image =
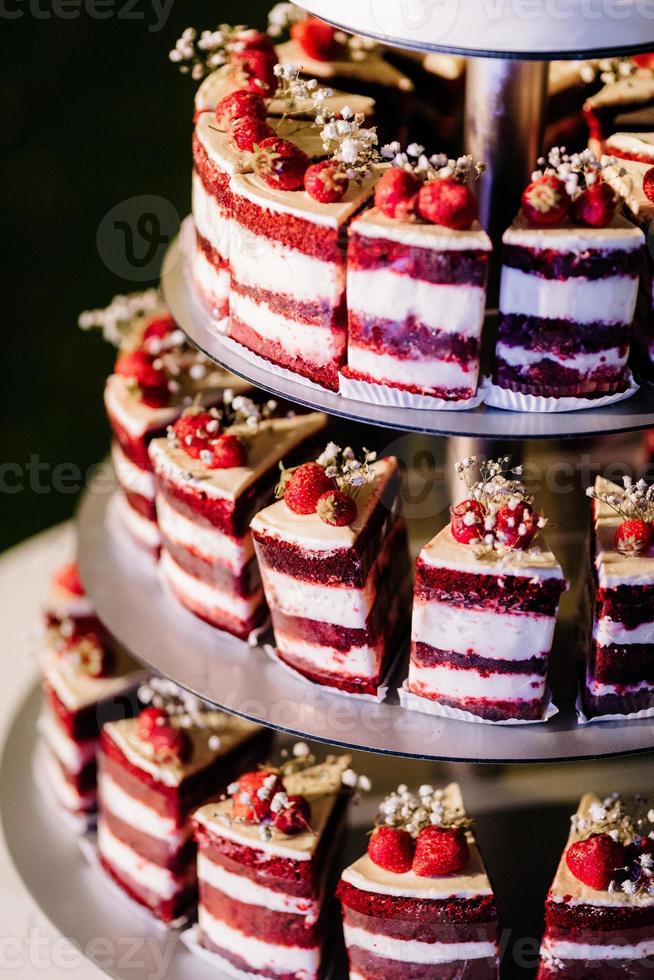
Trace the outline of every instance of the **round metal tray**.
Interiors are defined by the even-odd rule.
[[[192,291],[184,271],[184,257],[180,239],[176,238],[167,251],[162,268],[161,281],[166,301],[175,318],[192,342],[214,360],[237,375],[278,397],[309,408],[354,421],[397,430],[422,432],[436,435],[477,437],[487,439],[524,439],[585,437],[645,429],[654,425],[654,387],[646,385],[628,400],[607,407],[573,412],[545,414],[512,412],[481,406],[473,410],[441,411],[373,405],[343,397],[337,393],[324,390],[281,377],[252,362],[246,355],[226,348],[207,313],[203,311]]]
[[[481,0],[372,0],[354,3],[349,0],[299,0],[299,6],[350,33],[361,34],[387,44],[424,51],[433,50],[482,57],[499,57],[529,59],[582,58],[647,50],[654,40],[654,27],[649,10],[633,0],[609,4],[591,4],[576,0],[560,5],[546,2],[497,4]]]
[[[161,584],[154,559],[137,548],[117,521],[110,494],[89,489],[78,513],[79,561],[83,582],[103,622],[138,659],[193,692],[224,709],[283,732],[346,747],[405,757],[465,762],[526,762],[585,759],[654,751],[654,719],[578,726],[573,706],[574,634],[562,623],[553,659],[552,684],[561,713],[546,724],[503,727],[454,721],[405,710],[399,705],[395,691],[405,665],[391,684],[387,701],[381,703],[335,694],[297,677],[257,647],[252,647],[206,625],[180,606]]]

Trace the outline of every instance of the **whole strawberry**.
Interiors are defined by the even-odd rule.
[[[234,34],[231,45],[231,49],[232,53],[246,51],[253,51],[257,50],[266,53],[270,58],[275,57],[274,44],[272,40],[267,34],[252,28],[248,28]]]
[[[325,160],[309,166],[304,175],[304,188],[311,197],[321,203],[336,203],[342,199],[347,191],[349,184],[348,178],[344,175],[340,166],[333,161]]]
[[[575,222],[591,227],[598,228],[606,227],[611,221],[615,213],[616,207],[616,198],[610,186],[601,181],[583,190],[574,201],[572,207],[572,217]]]
[[[154,407],[160,407],[168,402],[168,393],[167,378],[164,371],[155,366],[153,357],[144,351],[140,350],[122,353],[118,358],[115,367],[115,373],[124,377],[137,386],[145,403]]]
[[[136,724],[137,735],[141,740],[149,741],[156,727],[166,724],[168,720],[168,715],[164,710],[153,707],[147,707],[143,709],[138,717]]]
[[[369,840],[367,852],[373,863],[385,870],[395,873],[404,873],[410,871],[413,863],[416,845],[412,835],[404,829],[381,826],[374,830]]]
[[[217,124],[223,128],[227,128],[231,123],[244,118],[257,118],[265,121],[267,113],[266,105],[261,94],[244,90],[240,90],[223,97],[218,103],[215,110],[215,117]]]
[[[414,216],[419,192],[423,183],[413,174],[397,167],[393,167],[386,171],[376,185],[374,202],[377,208],[387,217],[399,220],[406,220]]]
[[[318,515],[323,522],[336,527],[350,526],[355,520],[357,515],[357,506],[355,500],[346,492],[339,490],[329,490],[319,497],[316,508]]]
[[[274,771],[259,770],[243,774],[229,790],[232,801],[232,815],[233,819],[249,822],[261,822],[270,815],[272,798],[284,789],[282,781]]]
[[[526,549],[537,533],[539,517],[532,506],[525,501],[519,501],[514,505],[506,504],[495,514],[495,532],[501,543],[511,548]]]
[[[190,740],[186,731],[180,728],[176,728],[168,723],[156,725],[151,734],[149,741],[153,748],[156,756],[165,761],[177,762],[182,761],[188,757],[190,750]]]
[[[317,61],[329,61],[338,56],[341,46],[336,39],[336,30],[332,26],[317,18],[311,16],[291,26],[291,36],[298,44],[307,56]]]
[[[164,314],[154,318],[149,321],[143,334],[144,341],[155,339],[161,340],[170,335],[176,328],[176,324],[173,318],[170,314]]]
[[[263,140],[275,135],[273,130],[265,120],[257,117],[243,117],[231,123],[228,130],[230,140],[242,151],[252,152]]]
[[[654,202],[654,167],[647,170],[643,177],[643,191],[648,200]]]
[[[563,222],[569,213],[570,201],[564,182],[554,175],[544,175],[531,182],[523,192],[521,201],[523,214],[531,224],[540,227],[551,227]]]
[[[257,49],[246,49],[232,53],[232,62],[236,69],[237,77],[247,90],[268,97],[273,96],[277,88],[277,81],[274,71],[276,57],[265,50]]]
[[[626,519],[617,529],[614,536],[614,542],[617,550],[623,554],[630,555],[642,553],[648,549],[652,543],[652,526],[645,521],[637,519]]]
[[[423,185],[418,196],[417,209],[420,216],[427,222],[456,230],[468,230],[477,217],[478,211],[477,200],[468,186],[464,183],[453,178],[437,178]]]
[[[243,439],[232,433],[223,433],[209,446],[212,457],[208,464],[210,469],[227,469],[245,466],[247,462],[247,447]]]
[[[328,477],[323,466],[314,462],[309,462],[301,465],[293,471],[284,486],[284,500],[291,511],[298,514],[306,515],[315,513],[319,500],[323,494],[337,489],[334,480]]]
[[[172,429],[179,442],[181,447],[191,458],[199,459],[201,452],[210,449],[210,440],[214,439],[220,434],[221,428],[220,421],[210,413],[205,411],[191,412],[180,417],[174,424]]]
[[[310,164],[309,157],[298,147],[290,141],[275,136],[271,136],[259,142],[258,151],[254,154],[253,168],[265,183],[272,187],[280,190],[291,191],[298,190],[303,187],[305,174]]]
[[[469,499],[461,502],[451,508],[451,520],[450,525],[452,535],[457,542],[467,544],[481,539],[484,534],[484,527],[485,511],[481,504],[477,501]]]
[[[625,849],[621,843],[613,840],[608,834],[593,834],[589,838],[576,842],[569,847],[566,853],[566,863],[569,869],[578,880],[596,890],[603,891],[607,890],[617,870],[625,866]]]
[[[415,874],[422,877],[433,877],[461,873],[468,864],[469,856],[469,848],[465,832],[462,828],[430,826],[420,831],[416,841],[416,849],[412,867]]]
[[[310,831],[311,809],[310,804],[304,796],[291,794],[288,798],[288,805],[279,811],[275,816],[274,825],[277,830],[286,835],[291,836]]]

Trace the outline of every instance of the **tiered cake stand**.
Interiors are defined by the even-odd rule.
[[[220,707],[295,735],[413,759],[485,762],[518,762],[585,759],[654,751],[654,726],[650,720],[578,726],[571,697],[562,700],[560,714],[545,725],[506,727],[469,724],[403,711],[392,696],[382,704],[330,694],[291,675],[260,648],[251,648],[208,628],[185,613],[163,591],[153,562],[128,543],[112,519],[112,495],[91,487],[79,512],[79,557],[83,581],[105,624],[144,662]],[[481,0],[306,0],[301,5],[344,29],[402,47],[467,54],[466,149],[491,164],[483,188],[482,221],[494,234],[511,218],[540,146],[548,60],[653,49],[654,21],[646,17],[642,0],[539,2],[492,3]],[[166,259],[162,277],[166,300],[188,336],[218,362],[265,390],[296,403],[369,424],[407,432],[465,436],[482,440],[596,436],[654,426],[654,393],[649,388],[613,407],[568,414],[526,415],[485,409],[463,412],[401,410],[355,402],[280,377],[239,354],[225,352],[217,325],[195,304],[187,286],[180,249],[174,243]],[[44,815],[42,802],[30,782],[25,757],[32,749],[35,699],[25,704],[10,734],[2,770],[2,818],[9,847],[25,884],[59,929],[83,947],[91,936],[143,936],[165,948],[166,935],[137,919],[94,878],[70,840]],[[509,816],[490,833],[490,825],[481,820],[482,839],[510,881],[520,881],[523,863],[532,852],[522,852]],[[563,622],[557,641],[554,684],[572,689],[574,622]],[[219,978],[217,974],[184,954],[174,940],[167,977]],[[152,974],[148,962],[142,971],[115,963],[104,970],[115,977],[141,978]],[[510,964],[504,976],[530,976],[533,971]],[[508,902],[504,913],[520,918],[520,910]],[[541,857],[546,834],[537,831]],[[550,811],[540,810],[541,825],[550,819]],[[411,781],[406,765],[397,779]],[[511,849],[500,844],[501,837],[513,840]],[[554,865],[554,851],[543,864]]]

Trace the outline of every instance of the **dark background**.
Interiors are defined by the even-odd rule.
[[[102,404],[102,386],[113,360],[113,350],[99,335],[82,333],[76,325],[80,310],[106,305],[115,294],[152,285],[165,246],[160,245],[152,262],[134,270],[125,259],[125,234],[105,226],[96,242],[102,219],[118,205],[116,214],[133,226],[145,210],[159,216],[163,236],[173,232],[171,224],[190,210],[192,99],[197,85],[168,61],[168,52],[185,26],[214,27],[218,21],[264,25],[269,2],[182,2],[175,0],[161,29],[149,0],[94,0],[50,0],[3,0],[0,4],[2,75],[0,83],[1,196],[3,201],[2,380],[0,387],[0,550],[72,514],[80,484],[89,467],[107,451],[108,439]],[[137,239],[133,250],[140,261],[147,256],[148,243]],[[129,202],[142,194],[160,199]]]

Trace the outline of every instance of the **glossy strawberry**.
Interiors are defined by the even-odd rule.
[[[341,48],[336,38],[336,29],[319,19],[311,16],[291,26],[291,36],[298,44],[309,58],[320,61],[328,61],[337,57]]]
[[[462,828],[430,826],[420,831],[416,841],[416,848],[412,868],[415,874],[422,877],[434,877],[460,873],[464,870],[468,863],[469,857],[469,848],[465,833]]]
[[[570,200],[563,182],[557,177],[553,175],[544,175],[531,182],[523,192],[521,201],[523,214],[531,224],[540,227],[551,227],[561,223],[566,219],[570,206]]]
[[[78,566],[76,562],[71,562],[59,568],[54,577],[54,584],[73,595],[80,596],[84,595],[85,591],[80,579]]]
[[[291,836],[310,831],[311,827],[311,808],[307,799],[300,795],[290,795],[288,799],[288,805],[277,813],[274,820],[274,825],[277,830],[284,834]]]
[[[145,329],[143,335],[143,340],[146,341],[153,339],[163,339],[176,329],[176,324],[173,318],[170,314],[164,314],[150,320]]]
[[[265,50],[253,49],[232,52],[232,62],[236,70],[237,80],[243,85],[246,90],[268,97],[273,96],[277,88],[277,80],[274,73],[274,69],[277,58]]]
[[[495,516],[495,532],[500,542],[511,548],[526,549],[537,533],[539,516],[531,505],[524,501],[518,501],[514,507],[509,504],[504,505]]]
[[[336,203],[342,199],[347,191],[349,184],[348,178],[344,175],[341,167],[332,161],[326,160],[310,165],[304,174],[304,188],[311,197],[321,203]]]
[[[386,171],[376,185],[374,201],[376,206],[385,216],[399,220],[406,220],[414,215],[419,193],[423,183],[413,174],[397,167],[393,167]]]
[[[646,197],[652,202],[654,202],[654,166],[646,171],[643,177],[643,191]]]
[[[199,459],[202,452],[211,450],[213,441],[221,434],[221,422],[206,410],[182,415],[174,424],[172,428],[175,435],[179,441],[180,446],[191,458]]]
[[[218,125],[226,129],[229,125],[237,120],[247,118],[257,118],[265,121],[267,114],[266,105],[263,98],[260,94],[243,90],[239,90],[222,98],[217,105],[215,111],[215,118]]]
[[[245,117],[235,120],[229,127],[229,139],[242,151],[246,151],[251,152],[264,140],[274,135],[273,130],[265,120],[257,117]]]
[[[576,842],[569,847],[565,856],[567,866],[574,876],[583,883],[596,890],[603,891],[607,890],[617,871],[625,865],[626,856],[624,846],[619,842],[614,841],[608,834],[593,834],[589,838]]]
[[[329,490],[319,497],[316,508],[319,517],[324,523],[338,527],[349,526],[354,522],[357,516],[357,506],[353,497],[341,490]]]
[[[419,215],[427,222],[456,230],[468,230],[477,217],[478,211],[477,200],[467,185],[453,178],[437,178],[423,185],[418,195],[417,208]]]
[[[276,189],[290,191],[301,189],[304,185],[304,176],[310,164],[309,157],[297,146],[290,141],[274,136],[262,139],[253,158],[253,168],[265,183]]]
[[[645,521],[637,519],[626,519],[617,529],[614,536],[614,542],[618,551],[624,554],[638,554],[647,550],[652,543],[652,526]]]
[[[283,783],[276,773],[264,770],[258,770],[242,775],[236,782],[234,790],[231,794],[233,819],[248,822],[261,822],[270,815],[272,798],[278,793],[284,790]]]
[[[155,726],[148,740],[152,746],[156,756],[163,761],[177,762],[185,760],[189,755],[191,744],[187,732],[183,729],[177,728],[166,722]]]
[[[367,852],[373,863],[387,871],[400,874],[410,871],[413,863],[416,845],[412,835],[404,829],[381,826],[374,830],[369,840]]]
[[[480,540],[484,534],[484,527],[485,511],[481,504],[477,501],[469,499],[461,502],[451,508],[451,520],[450,525],[452,535],[457,542],[464,544],[468,544],[473,541]]]
[[[153,357],[145,351],[136,350],[123,353],[118,357],[115,367],[115,373],[127,378],[134,383],[143,391],[167,391],[167,379],[164,371],[155,366]]]
[[[255,29],[245,29],[234,34],[231,44],[231,49],[232,53],[240,51],[253,51],[257,50],[265,53],[270,57],[275,57],[274,43],[268,35]]]
[[[143,709],[138,717],[136,725],[137,734],[139,738],[145,741],[149,741],[155,729],[155,728],[168,722],[168,715],[164,710],[150,706]]]
[[[235,434],[223,433],[211,444],[211,460],[206,464],[212,469],[227,469],[244,466],[247,462],[247,446],[243,439]]]
[[[298,514],[311,514],[316,512],[319,499],[324,494],[337,489],[335,481],[328,477],[323,466],[314,462],[310,462],[301,465],[293,471],[285,484],[284,491],[284,500],[291,511]]]
[[[615,195],[609,185],[601,180],[581,192],[572,204],[572,217],[575,222],[587,226],[597,228],[606,227],[611,221],[615,213],[617,203]]]

